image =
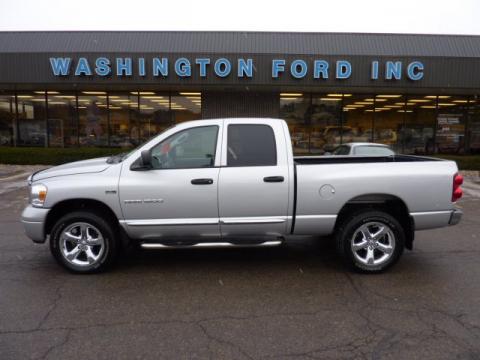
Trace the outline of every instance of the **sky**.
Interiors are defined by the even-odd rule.
[[[286,0],[236,0],[232,1],[204,0],[125,0],[0,0],[0,31],[71,30],[186,30],[247,31],[294,31],[317,32],[427,33],[436,34],[471,34],[480,35],[480,0],[327,0]]]

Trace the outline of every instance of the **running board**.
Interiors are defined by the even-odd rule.
[[[191,245],[178,245],[174,244],[170,245],[159,243],[141,243],[141,247],[144,249],[184,249],[207,248],[240,248],[263,247],[272,247],[281,245],[284,242],[280,241],[265,241],[265,242],[254,244],[237,244],[226,242],[217,242],[199,243]]]

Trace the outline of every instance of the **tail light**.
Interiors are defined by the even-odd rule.
[[[455,202],[462,197],[463,193],[461,186],[463,183],[463,179],[462,175],[458,174],[455,174],[453,179],[452,198],[452,202]]]

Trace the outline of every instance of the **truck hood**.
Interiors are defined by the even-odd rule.
[[[54,177],[90,173],[98,173],[103,171],[112,165],[107,163],[107,157],[101,157],[103,158],[98,158],[74,162],[61,165],[46,169],[33,174],[29,180],[36,181]]]

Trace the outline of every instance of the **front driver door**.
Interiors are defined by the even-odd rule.
[[[153,169],[145,171],[136,171],[128,168],[122,171],[119,187],[121,204],[128,231],[131,237],[145,240],[165,237],[193,235],[210,236],[220,236],[217,197],[219,168],[216,164],[218,138],[221,130],[219,125],[208,126],[196,126],[181,130],[168,137],[152,148],[152,161]]]

